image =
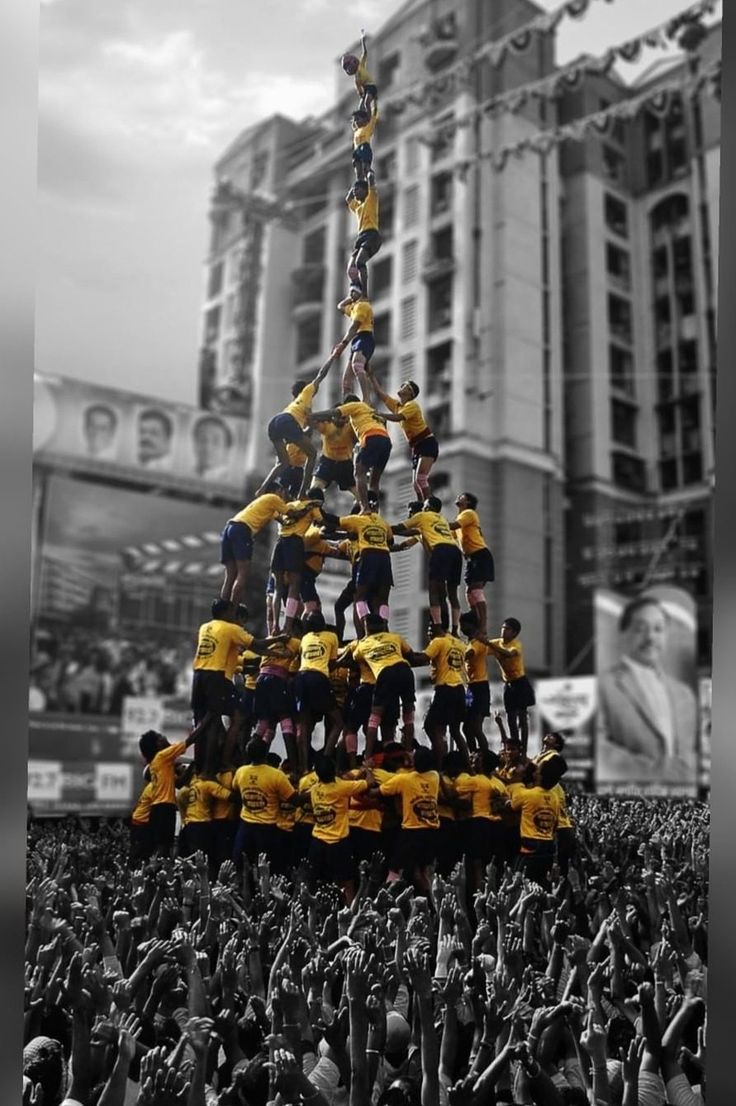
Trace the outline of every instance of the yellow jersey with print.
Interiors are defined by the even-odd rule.
[[[172,805],[175,801],[175,763],[177,758],[185,753],[187,746],[183,741],[169,745],[156,753],[148,765],[150,776],[150,784],[152,788],[151,804],[156,805],[164,803]]]
[[[324,630],[306,633],[301,639],[300,662],[299,671],[317,671],[329,679],[330,673],[330,661],[337,659],[338,649],[338,640],[336,634],[331,631]]]
[[[289,832],[293,831],[297,817],[297,809],[292,803],[281,801],[279,805],[276,822],[277,827],[285,832]],[[280,769],[284,777],[288,779],[287,773]]]
[[[458,543],[463,553],[468,556],[487,548],[480,526],[479,516],[474,510],[466,509],[459,512],[455,521],[459,524],[459,528],[455,531]]]
[[[356,828],[378,833],[381,831],[383,818],[383,805],[379,799],[369,797],[363,792],[358,795],[351,797],[348,812],[348,819],[350,828]],[[360,770],[354,770],[345,774],[347,779],[356,779]]]
[[[439,545],[446,544],[456,545],[447,521],[440,513],[431,511],[419,511],[403,522],[403,527],[418,533],[425,550],[430,551]]]
[[[429,429],[421,408],[417,401],[413,399],[403,403],[394,397],[388,396],[385,401],[386,405],[391,412],[403,416],[403,420],[400,425],[409,443],[421,436],[426,436]]]
[[[369,186],[368,194],[362,202],[353,197],[348,202],[348,206],[356,216],[358,224],[358,235],[368,230],[379,230],[379,200],[377,191],[374,186]]]
[[[296,808],[296,824],[302,823],[310,826],[314,824],[314,819],[311,806],[311,788],[318,782],[318,778],[315,772],[311,771],[303,776],[299,781],[298,786],[298,791],[300,795],[306,793],[310,796],[308,804]]]
[[[408,656],[412,653],[412,649],[408,642],[399,635],[388,631],[368,635],[356,642],[353,652],[354,658],[359,661],[361,657],[367,662],[376,680],[385,669],[393,665],[407,662]]]
[[[449,634],[431,638],[424,650],[431,662],[431,679],[434,686],[462,686],[465,681],[465,673],[464,660],[465,646],[460,640]]]
[[[354,640],[349,643],[346,647],[346,654],[349,654],[358,666],[359,680],[361,684],[375,684],[376,680],[371,668],[364,656],[361,653],[356,655],[355,651],[358,641]]]
[[[356,439],[351,423],[347,421],[342,425],[337,425],[331,420],[316,422],[315,427],[320,435],[322,453],[325,458],[336,461],[351,460]]]
[[[240,656],[238,668],[242,672],[245,689],[254,690],[257,677],[261,661],[261,656],[249,650],[245,650]]]
[[[266,493],[256,498],[228,521],[233,522],[240,522],[246,524],[254,535],[281,514],[285,506],[285,500],[279,495],[275,493]]]
[[[366,62],[363,58],[359,58],[358,67],[355,73],[355,80],[361,88],[368,84],[375,85],[375,81],[368,71]]]
[[[226,660],[224,672],[226,678],[232,680],[237,671],[242,670],[242,663],[243,647],[238,643],[235,642],[231,644]]]
[[[558,825],[560,809],[560,799],[553,789],[547,790],[540,787],[521,787],[514,790],[511,799],[512,808],[521,813],[521,837],[539,841],[552,842]]]
[[[440,773],[440,785],[438,793],[438,815],[440,819],[456,821],[456,810],[448,799],[456,794],[455,787],[455,782],[447,775]]]
[[[295,657],[299,656],[301,638],[294,637],[285,641],[275,642],[269,646],[267,651],[260,659],[260,675],[273,675],[283,678],[287,677]]]
[[[331,546],[322,536],[319,528],[311,525],[304,537],[304,565],[317,575],[322,571],[325,554],[331,551]]]
[[[279,528],[279,537],[299,536],[303,538],[312,524],[322,520],[322,513],[319,505],[314,501],[306,500],[295,500],[288,503],[280,519]]]
[[[349,688],[350,668],[342,665],[332,669],[329,676],[330,685],[335,702],[339,707],[343,707],[347,698]]]
[[[188,788],[187,803],[187,824],[211,822],[213,815],[213,805],[215,800],[230,801],[230,790],[214,781],[194,776]]]
[[[237,820],[239,813],[239,801],[237,793],[233,792],[235,771],[229,769],[217,773],[215,781],[228,791],[228,797],[222,799],[214,797],[212,807],[212,821]]]
[[[341,517],[339,521],[339,527],[357,538],[358,555],[368,550],[382,551],[386,553],[390,552],[389,546],[393,539],[393,534],[390,526],[376,511],[369,514],[352,515]]]
[[[375,130],[376,124],[380,116],[374,106],[372,113],[367,123],[359,126],[353,126],[353,148],[356,148],[362,144],[370,142]]]
[[[564,790],[559,782],[551,789],[559,800],[559,816],[557,829],[570,829],[574,828],[574,824],[567,807],[566,795]]]
[[[367,437],[377,435],[389,437],[386,427],[386,421],[368,404],[362,401],[349,401],[338,406],[337,410],[349,418],[352,428],[362,447]]]
[[[411,771],[397,773],[385,782],[380,784],[380,792],[385,795],[400,795],[402,803],[402,815],[401,828],[410,830],[439,828],[438,802],[439,782],[439,775],[436,771],[422,772]]]
[[[152,803],[154,788],[150,782],[145,785],[131,814],[131,823],[134,825],[143,825],[148,824],[150,817],[150,810]]]
[[[218,619],[214,619],[199,626],[197,649],[193,663],[193,670],[208,670],[225,672],[231,660],[231,648],[236,647],[242,650],[250,647],[254,640],[254,636],[234,623]]]
[[[488,642],[488,654],[494,655],[501,671],[503,682],[511,682],[525,675],[522,643],[518,638],[505,642],[499,637]],[[498,646],[507,651],[511,651],[513,655],[509,657],[502,656],[495,651]]]
[[[367,299],[361,299],[347,305],[343,308],[343,312],[352,322],[357,324],[357,333],[366,332],[373,332],[374,326],[374,315],[372,307],[370,303]]]
[[[335,844],[349,835],[349,806],[351,797],[358,795],[367,790],[369,784],[364,780],[349,780],[338,779],[326,783],[318,780],[311,789],[311,803],[314,820],[313,837],[328,844]]]
[[[189,785],[175,790],[175,801],[180,819],[182,828],[187,827],[189,820]]]
[[[307,455],[299,446],[294,443],[286,443],[286,450],[290,465],[297,468],[303,468],[307,460]]]
[[[281,802],[288,800],[295,794],[295,790],[287,777],[278,769],[266,764],[259,765],[244,765],[237,769],[233,780],[234,788],[241,794],[241,820],[250,823],[275,825]]]
[[[469,683],[488,682],[487,657],[488,653],[485,642],[472,638],[465,649],[465,665]]]
[[[495,777],[479,773],[475,775],[463,773],[457,777],[456,784],[457,793],[459,797],[470,800],[472,804],[471,817],[476,818],[482,818],[496,822],[501,822],[502,816],[499,808],[500,804],[508,800],[509,796],[507,789],[501,781]]]
[[[313,382],[305,385],[299,393],[284,410],[284,412],[293,416],[304,431],[307,426],[312,407],[312,403],[318,387]]]

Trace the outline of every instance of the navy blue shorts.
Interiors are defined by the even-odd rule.
[[[285,468],[281,473],[279,477],[279,482],[291,498],[297,498],[302,483],[304,472],[303,468],[299,466],[291,465]]]
[[[369,142],[363,142],[353,149],[352,158],[353,164],[360,162],[369,166],[372,164],[373,156],[372,149]]]
[[[428,457],[437,460],[439,453],[439,446],[437,440],[434,435],[430,434],[412,446],[412,467],[416,469],[421,458]]]
[[[395,871],[406,871],[410,874],[416,866],[422,868],[433,864],[439,848],[439,828],[407,829],[403,828],[399,831],[390,867]]]
[[[382,238],[380,233],[376,228],[371,228],[363,231],[358,234],[354,242],[354,254],[362,251],[366,254],[367,258],[371,258],[378,252],[382,244]]]
[[[244,688],[235,690],[235,708],[239,714],[249,719],[253,713],[255,697],[255,692],[253,688],[242,687]]]
[[[308,709],[312,716],[321,717],[331,713],[335,707],[335,701],[329,679],[321,673],[315,670],[305,670],[297,673],[294,678],[293,685],[293,693],[298,714],[304,712]]]
[[[382,472],[388,461],[391,453],[392,445],[390,438],[381,434],[370,434],[365,438],[365,443],[358,453],[357,460],[365,470],[370,470]]]
[[[303,602],[319,602],[319,598],[316,587],[316,582],[317,574],[311,569],[306,566],[303,570],[300,583],[300,596]]]
[[[535,696],[533,688],[525,674],[512,682],[504,684],[504,708],[506,712],[524,710],[535,705]]]
[[[313,476],[323,481],[328,487],[335,483],[341,491],[351,491],[355,485],[354,469],[352,459],[339,461],[323,456],[320,459]]]
[[[496,857],[499,868],[503,860],[505,839],[503,822],[480,817],[474,817],[458,823],[462,828],[461,833],[464,849],[468,859],[481,861],[486,864]]]
[[[465,718],[465,689],[463,685],[454,686],[439,686],[435,688],[432,700],[425,721],[426,725],[452,726],[461,724]]]
[[[405,661],[388,666],[379,673],[374,690],[373,701],[374,707],[383,707],[397,711],[399,702],[404,710],[413,710],[415,705],[415,681],[412,669]]]
[[[303,539],[297,535],[285,536],[277,540],[272,557],[270,571],[277,576],[285,572],[301,574],[304,566],[304,546]]]
[[[352,338],[350,348],[353,353],[357,352],[362,354],[366,362],[369,362],[375,350],[375,343],[373,331],[360,331]]]
[[[217,715],[232,716],[235,708],[236,689],[231,680],[227,679],[223,671],[199,669],[193,671],[191,697],[191,708],[196,725],[210,710]]]
[[[466,703],[467,704],[466,715],[468,719],[475,718],[485,718],[490,716],[490,687],[488,681],[478,681],[470,683],[467,690]]]
[[[479,585],[494,581],[495,575],[494,559],[490,551],[486,548],[473,553],[467,558],[464,578],[467,586]]]
[[[232,860],[239,866],[242,856],[246,855],[252,866],[257,862],[259,854],[264,852],[271,861],[279,854],[280,840],[277,827],[272,824],[249,822],[241,819],[235,837]]]
[[[254,713],[257,720],[265,720],[273,724],[293,713],[294,706],[289,681],[283,678],[273,675],[260,675],[256,683]]]
[[[356,575],[356,585],[370,588],[393,587],[393,580],[390,553],[379,550],[367,550],[362,551]]]
[[[361,682],[358,686],[349,690],[345,708],[345,731],[356,734],[362,729],[366,730],[373,705],[373,695],[374,685]]]
[[[364,94],[372,95],[373,99],[377,101],[378,97],[378,90],[376,85],[372,83],[368,83],[363,85]]]
[[[251,561],[253,552],[253,537],[249,526],[243,522],[229,521],[221,533],[221,563],[225,564],[235,561]]]
[[[295,444],[301,444],[305,435],[303,429],[293,415],[283,412],[275,416],[269,421],[267,431],[271,442],[283,442]]]
[[[459,587],[462,576],[462,555],[460,549],[454,544],[443,542],[432,549],[430,554],[428,572],[430,580],[445,583],[452,587]]]
[[[311,879],[318,881],[341,883],[346,882],[353,877],[353,860],[349,836],[345,837],[332,845],[312,836],[309,849],[308,862]]]

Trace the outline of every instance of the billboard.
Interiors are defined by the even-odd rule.
[[[218,489],[239,496],[244,485],[244,461],[249,429],[248,420],[202,411],[196,408],[152,399],[122,391],[94,386],[81,381],[38,375],[34,376],[34,458],[57,461],[74,459],[80,467],[96,474],[136,474],[161,483],[185,483],[194,490]]]
[[[596,664],[599,708],[595,740],[595,781],[598,790],[657,795],[695,795],[698,783],[699,717],[696,657],[696,605],[691,595],[679,587],[661,585],[648,588],[634,598],[602,589],[595,593]]]
[[[134,792],[140,775],[134,762],[125,758],[121,744],[119,719],[95,715],[72,715],[64,713],[32,714],[29,719],[28,802],[35,816],[46,816],[73,813],[88,815],[129,815],[134,797]]]

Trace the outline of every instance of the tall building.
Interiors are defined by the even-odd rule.
[[[383,246],[369,269],[376,335],[375,371],[388,392],[410,378],[418,382],[427,417],[441,444],[431,483],[450,514],[458,491],[474,491],[498,575],[489,592],[491,626],[511,614],[521,621],[530,671],[555,676],[574,660],[592,630],[592,577],[601,571],[605,532],[583,521],[614,504],[638,507],[671,500],[708,513],[712,462],[712,405],[699,400],[697,425],[678,383],[690,373],[710,390],[702,316],[682,301],[684,246],[668,246],[666,272],[655,275],[659,234],[683,217],[676,196],[685,195],[693,221],[699,218],[698,165],[704,172],[712,212],[718,160],[686,155],[684,177],[673,178],[679,133],[676,115],[656,116],[659,138],[643,115],[601,138],[508,160],[500,172],[487,155],[579,114],[637,93],[612,78],[590,78],[556,103],[532,95],[504,114],[473,110],[500,94],[555,74],[553,25],[498,60],[486,56],[474,67],[457,65],[543,13],[530,0],[471,0],[461,8],[434,0],[409,0],[370,40],[370,61],[383,107],[374,144]],[[345,270],[355,230],[344,199],[352,178],[349,116],[356,103],[353,83],[338,70],[334,107],[320,117],[295,122],[276,115],[240,134],[216,164],[201,349],[201,404],[243,412],[253,419],[247,470],[262,475],[273,463],[265,425],[286,404],[293,379],[312,376],[346,326],[335,308],[347,285]],[[428,614],[418,550],[396,557],[392,625],[412,640],[422,641]],[[387,518],[398,521],[412,495],[407,449],[395,431],[393,455],[382,482]],[[707,303],[702,234],[692,232],[689,270],[697,312]],[[659,322],[652,293],[666,277],[671,316],[671,344],[656,346]],[[660,396],[653,373],[669,348],[673,394]],[[647,175],[645,144],[662,151],[662,180]],[[319,396],[320,407],[339,397],[339,369],[333,369]],[[699,125],[717,143],[717,112],[708,110]],[[590,671],[590,657],[575,670]]]

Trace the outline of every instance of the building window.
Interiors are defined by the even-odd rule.
[[[698,453],[683,456],[683,484],[687,485],[700,482],[703,478],[703,472],[702,455]]]
[[[625,179],[625,164],[624,157],[615,149],[607,145],[603,145],[602,150],[602,163],[604,172],[607,178],[616,183],[623,184]]]
[[[454,117],[451,113],[437,120],[434,126],[434,133],[431,147],[433,160],[436,162],[451,155],[454,145]]]
[[[636,449],[636,426],[638,411],[636,407],[628,403],[613,399],[611,403],[611,431],[613,442]]]
[[[411,137],[406,140],[405,147],[405,170],[407,174],[412,175],[418,171],[419,165],[419,143],[416,137]]]
[[[400,63],[400,52],[395,52],[379,63],[376,72],[377,87],[383,91],[394,83]]]
[[[680,373],[687,375],[693,375],[697,373],[698,365],[698,357],[697,342],[693,340],[681,342],[678,346],[678,358]]]
[[[646,472],[643,460],[625,453],[614,451],[611,455],[613,480],[618,486],[641,492],[646,490]]]
[[[375,298],[385,293],[390,289],[392,280],[392,265],[393,261],[392,257],[388,257],[380,261],[375,262],[371,265],[370,288],[370,295]]]
[[[609,344],[609,368],[611,387],[630,395],[634,395],[634,364],[632,354],[616,345]]]
[[[676,459],[672,459],[660,462],[659,466],[660,484],[663,491],[671,490],[677,487],[678,482],[677,463]]]
[[[669,261],[668,252],[666,246],[660,246],[652,253],[652,267],[655,280],[659,280],[667,277],[669,270]]]
[[[250,186],[252,190],[258,189],[265,179],[269,162],[269,155],[268,151],[264,151],[256,154],[253,160],[251,171]]]
[[[606,225],[609,230],[621,237],[628,238],[628,214],[626,204],[609,193],[604,193],[604,217]]]
[[[297,350],[296,359],[299,364],[319,354],[321,347],[321,319],[319,315],[301,320],[297,332]]]
[[[677,230],[683,230],[689,215],[689,204],[688,197],[682,193],[676,193],[667,197],[658,203],[652,211],[650,217],[652,232],[656,233],[664,229]]]
[[[608,294],[608,323],[611,334],[619,340],[631,345],[633,336],[632,312],[630,302],[617,295]]]
[[[450,474],[445,472],[439,472],[433,471],[431,481],[433,493],[434,495],[450,486],[451,478]]]
[[[433,331],[450,325],[452,321],[452,293],[453,287],[452,276],[446,276],[431,283],[428,288],[429,331]]]
[[[377,315],[374,319],[374,339],[376,347],[388,347],[390,343],[391,317],[390,312],[384,312],[383,314]]]
[[[326,229],[323,225],[304,237],[302,245],[302,258],[303,264],[312,264],[319,265],[323,263],[325,258],[326,234]]]
[[[453,178],[452,173],[441,173],[432,177],[431,188],[431,215],[434,217],[449,212],[451,209],[453,192]]]
[[[664,163],[662,151],[658,149],[650,151],[647,155],[646,160],[647,183],[650,188],[654,187],[662,181],[664,176]]]
[[[451,419],[450,404],[446,403],[437,407],[432,411],[431,420],[433,433],[441,441],[451,433]]]
[[[384,243],[392,237],[394,232],[395,203],[393,196],[386,197],[382,195],[379,208],[380,214],[380,225],[381,235]]]
[[[402,255],[402,279],[404,283],[412,281],[416,278],[417,274],[418,260],[418,242],[415,240],[405,244]]]
[[[613,283],[618,285],[627,289],[630,287],[630,256],[628,252],[608,242],[606,248],[606,264],[607,272]]]
[[[668,147],[668,157],[670,176],[675,179],[679,178],[687,174],[688,171],[686,142],[684,138],[672,141]]]
[[[220,326],[220,307],[215,307],[207,312],[205,318],[205,336],[204,341],[206,346],[214,345],[218,341]]]
[[[674,383],[673,354],[671,348],[667,348],[660,351],[657,355],[656,365],[657,367],[657,390],[659,402],[663,402],[671,398],[674,393]]]
[[[208,284],[208,298],[212,298],[220,294],[223,286],[224,264],[221,260],[210,268]]]
[[[397,175],[397,156],[395,148],[376,160],[376,170],[377,184],[381,184],[395,180]]]
[[[404,225],[408,228],[417,224],[419,213],[419,185],[414,185],[404,191]]]
[[[433,233],[431,241],[431,256],[432,260],[439,260],[448,261],[453,259],[453,225],[449,225]]]
[[[415,296],[405,298],[401,302],[401,339],[407,339],[412,338],[416,335],[417,312],[417,300]]]
[[[399,361],[399,378],[401,384],[414,378],[416,361],[416,357],[414,353],[410,353],[401,357]]]
[[[674,407],[671,404],[661,408],[658,413],[659,431],[659,449],[660,453],[663,458],[671,457],[677,453],[676,419]]]
[[[445,342],[428,350],[426,363],[427,369],[427,390],[429,396],[445,396],[451,391],[452,365],[452,342]]]

